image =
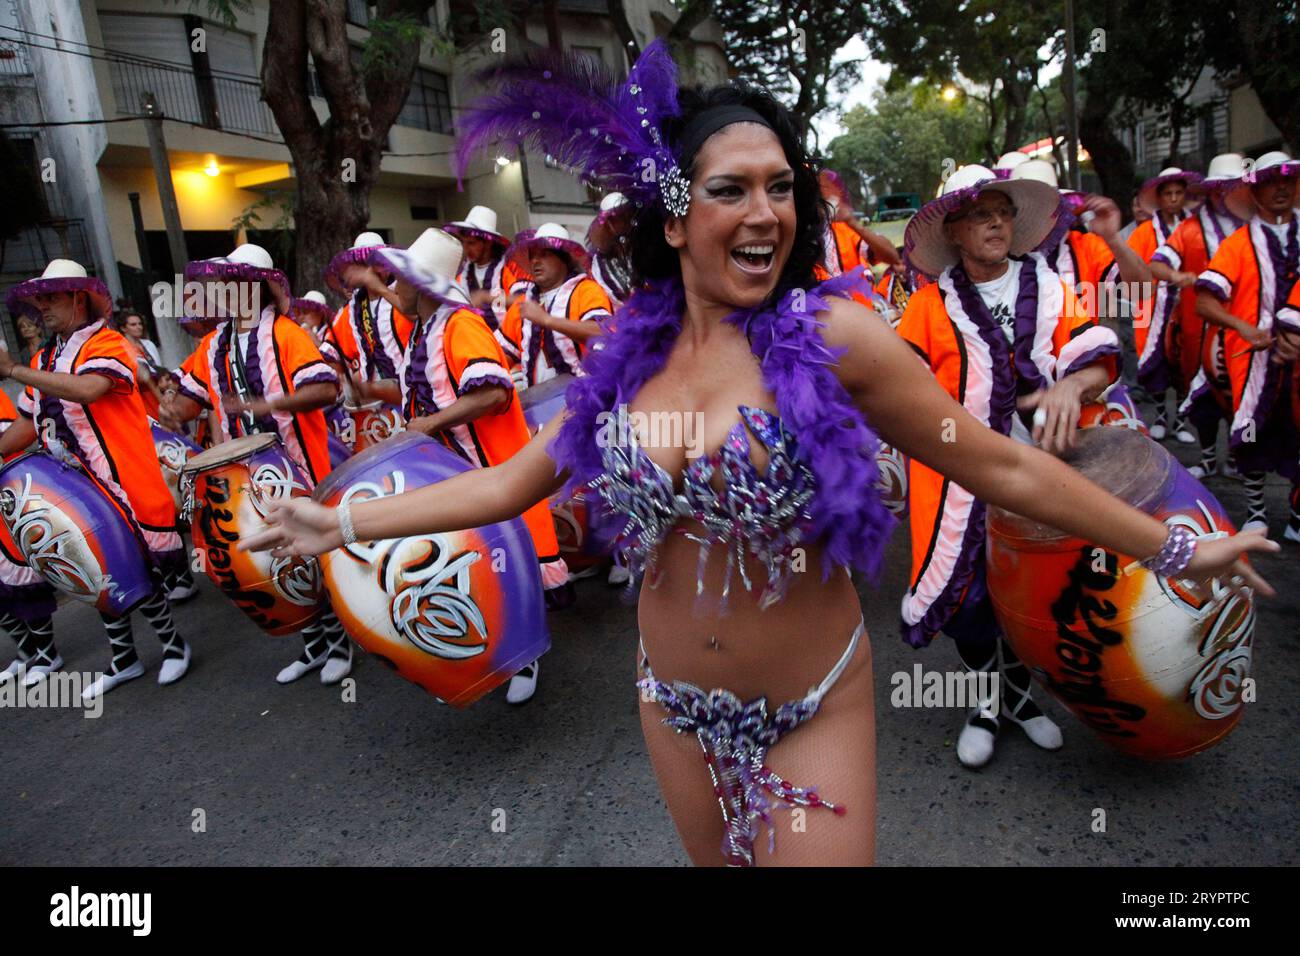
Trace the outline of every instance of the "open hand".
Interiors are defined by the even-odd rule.
[[[1045,451],[1058,455],[1073,447],[1082,405],[1080,388],[1068,376],[1047,389],[1017,399],[1017,409],[1023,411],[1031,409],[1035,411],[1034,425],[1031,436]]]
[[[270,551],[273,557],[316,555],[341,547],[343,540],[336,509],[323,506],[305,497],[272,503],[265,515],[265,529],[240,540],[236,547],[241,551]]]
[[[1215,539],[1200,538],[1192,559],[1180,577],[1203,582],[1216,577],[1232,591],[1245,598],[1247,588],[1264,597],[1275,597],[1276,593],[1266,580],[1251,568],[1243,556],[1249,553],[1276,553],[1281,549],[1279,544],[1268,539],[1263,529]]]

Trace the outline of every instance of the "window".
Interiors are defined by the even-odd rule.
[[[397,124],[441,133],[450,133],[452,129],[450,97],[447,77],[443,74],[417,67],[405,104],[396,121]]]
[[[347,0],[346,9],[346,20],[351,23],[361,26],[367,26],[370,18],[369,9],[369,4],[363,0]]]
[[[1146,162],[1146,150],[1145,125],[1143,120],[1139,120],[1136,124],[1134,130],[1134,163],[1136,167],[1141,168]]]

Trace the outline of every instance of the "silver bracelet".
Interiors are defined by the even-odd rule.
[[[354,528],[350,511],[350,505],[347,503],[341,503],[337,508],[338,517],[343,546],[347,546],[353,544],[357,541],[357,536]]]

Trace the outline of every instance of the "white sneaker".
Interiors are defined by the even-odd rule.
[[[1296,543],[1300,543],[1300,526],[1293,522],[1288,524],[1283,534],[1284,539]]]
[[[579,571],[570,570],[569,575],[570,581],[575,580],[591,578],[597,575],[599,571],[599,567],[594,565]]]
[[[539,661],[535,660],[513,676],[509,684],[506,697],[507,704],[518,705],[524,703],[533,697],[536,690],[539,666]]]
[[[1196,480],[1201,481],[1210,476],[1216,474],[1215,469],[1207,470],[1198,464],[1187,468],[1188,473]]]
[[[1042,714],[1021,722],[1009,712],[1004,715],[1020,727],[1034,744],[1045,750],[1054,751],[1060,749],[1063,745],[1063,736],[1059,726],[1046,715]]]
[[[161,665],[158,680],[159,685],[168,685],[180,680],[187,673],[191,660],[191,647],[186,643],[183,656],[181,659],[165,658]]]
[[[1222,477],[1240,480],[1242,476],[1238,468],[1230,461],[1225,461],[1220,467],[1219,471]]]
[[[197,582],[192,581],[188,584],[181,584],[169,591],[166,596],[169,603],[173,604],[182,603],[196,596],[199,592]]]
[[[350,674],[352,667],[352,658],[329,657],[322,668],[321,673],[321,682],[325,685],[335,685]]]
[[[57,655],[50,665],[31,665],[27,667],[22,679],[23,686],[29,687],[47,678],[51,674],[61,669],[64,663],[62,657]]]
[[[1197,442],[1197,435],[1182,421],[1175,422],[1175,437],[1178,442],[1185,444],[1191,444]]]
[[[1160,441],[1166,437],[1167,431],[1166,426],[1159,424],[1152,424],[1149,429],[1149,435],[1153,440]]]
[[[607,578],[607,583],[612,586],[621,586],[625,585],[630,581],[631,577],[629,569],[615,561],[611,566]]]
[[[971,723],[978,715],[997,722],[986,710],[974,709],[968,714],[967,720],[960,733],[957,745],[957,756],[962,765],[971,769],[977,769],[987,764],[993,756],[995,746],[996,734],[983,727]]]
[[[103,674],[93,683],[83,690],[82,697],[83,701],[88,702],[108,692],[121,684],[144,675],[145,669],[143,663],[137,660],[134,664],[115,675]]]
[[[1256,519],[1245,522],[1241,529],[1241,533],[1261,530],[1266,532],[1270,529],[1266,521]]]
[[[286,684],[295,681],[314,670],[323,667],[327,659],[327,655],[323,654],[307,663],[303,663],[299,660],[294,661],[279,672],[276,679],[279,684]]]

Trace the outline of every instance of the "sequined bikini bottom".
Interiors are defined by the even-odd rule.
[[[859,622],[842,656],[823,680],[800,699],[781,704],[770,717],[765,696],[745,703],[729,690],[717,689],[707,692],[688,682],[676,681],[669,685],[654,678],[642,643],[640,651],[643,677],[636,682],[644,700],[657,702],[671,714],[662,722],[680,734],[693,733],[699,742],[723,816],[725,829],[722,850],[729,866],[754,866],[754,843],[762,823],[768,829],[768,853],[774,851],[775,829],[771,811],[799,807],[822,807],[842,816],[847,808],[821,800],[815,787],[796,787],[765,765],[768,751],[779,739],[815,715],[823,698],[847,667],[865,631],[865,622]]]

